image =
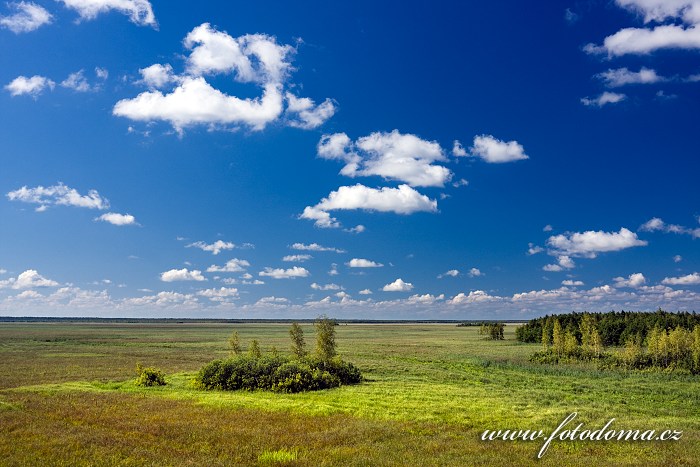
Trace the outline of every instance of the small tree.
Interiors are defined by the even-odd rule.
[[[237,331],[233,331],[230,336],[228,340],[228,344],[231,351],[236,355],[240,355],[242,351],[240,341],[240,339]]]
[[[600,357],[601,354],[604,348],[603,344],[602,339],[596,327],[594,327],[591,334],[590,339],[590,345],[593,352],[596,358]]]
[[[316,348],[316,352],[319,358],[324,361],[328,361],[337,355],[335,339],[335,321],[330,319],[327,316],[323,315],[316,320],[315,325],[317,337]]]
[[[258,341],[255,339],[252,341],[248,350],[248,353],[250,357],[257,359],[261,358],[262,355],[260,347]]]
[[[695,325],[693,332],[692,355],[693,359],[693,371],[696,373],[700,373],[700,325]]]
[[[551,328],[546,325],[552,322],[549,318],[546,322],[547,324],[543,325],[542,328],[542,334],[541,339],[542,345],[544,350],[547,350],[552,343]]]
[[[292,352],[296,357],[300,359],[304,357],[307,353],[305,347],[305,342],[302,328],[298,323],[294,322],[291,326],[289,332],[292,342],[291,348]]]
[[[555,353],[560,357],[564,352],[565,348],[565,344],[564,333],[562,329],[561,325],[558,319],[555,319],[553,325],[552,340]]]

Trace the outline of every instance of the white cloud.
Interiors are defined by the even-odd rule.
[[[160,120],[168,122],[180,133],[187,127],[200,124],[211,125],[245,124],[256,130],[261,130],[269,123],[277,119],[282,111],[282,99],[278,86],[274,84],[266,84],[261,98],[252,99],[248,98],[243,99],[225,94],[214,88],[202,77],[183,77],[181,83],[168,95],[156,90],[144,92],[132,99],[122,99],[114,105],[113,114],[134,120],[147,122]]]
[[[452,155],[456,157],[464,157],[468,156],[468,153],[459,140],[455,140],[453,143]]]
[[[343,230],[350,233],[358,234],[364,232],[366,229],[367,228],[363,225],[359,224],[352,228],[348,228]]]
[[[484,275],[478,268],[471,268],[468,274],[469,274],[470,277],[478,277]]]
[[[579,280],[565,280],[560,283],[565,286],[569,286],[574,287],[586,285],[583,282]]]
[[[504,142],[490,135],[475,136],[473,145],[470,149],[472,156],[482,158],[485,162],[492,163],[505,163],[520,160],[524,160],[530,158],[524,152],[523,146],[516,141]]]
[[[607,87],[618,87],[630,84],[651,84],[666,81],[666,78],[658,75],[655,70],[644,67],[642,67],[639,72],[634,72],[630,71],[626,68],[610,69],[605,72],[600,73],[595,76],[604,82]]]
[[[393,282],[386,285],[381,289],[386,292],[408,292],[414,288],[413,284],[404,282],[400,277]]]
[[[624,287],[631,288],[638,288],[645,284],[646,280],[645,276],[641,273],[635,273],[625,278],[621,277],[617,277],[613,279],[615,283],[613,287],[620,288]]]
[[[553,227],[550,225],[548,224],[544,226],[543,229],[544,232],[549,232],[553,230]]]
[[[443,279],[441,278],[448,276],[452,277],[456,277],[460,274],[459,270],[455,269],[451,269],[453,270],[449,270],[442,274],[440,274],[436,277],[439,279]]]
[[[115,10],[128,16],[133,23],[143,26],[148,25],[154,27],[158,26],[149,0],[59,0],[68,8],[75,10],[83,20],[93,20],[100,14]]]
[[[452,185],[454,188],[458,188],[462,186],[467,186],[469,185],[469,181],[463,178],[462,178],[458,180],[457,180],[452,183]]]
[[[192,307],[198,305],[197,298],[192,294],[185,294],[174,292],[167,292],[163,291],[153,295],[139,297],[127,299],[122,302],[122,306],[131,307],[151,306],[166,307],[183,306]]]
[[[372,261],[367,259],[358,258],[354,258],[345,264],[351,268],[374,268],[383,267],[383,264]]]
[[[287,304],[290,302],[289,299],[283,297],[267,296],[269,297],[264,297],[259,300],[256,304],[261,305],[263,304],[268,305],[272,305],[277,304],[275,305]]]
[[[669,285],[700,285],[700,273],[694,272],[696,273],[689,274],[685,276],[677,277],[668,277],[662,280],[662,284]]]
[[[307,244],[301,243],[294,243],[290,248],[295,250],[306,251],[312,251],[327,252],[325,251],[340,253],[345,253],[345,250],[340,249],[332,247],[327,247],[320,245],[316,243]]]
[[[333,276],[339,275],[339,273],[337,269],[337,265],[338,264],[334,263],[331,265],[331,269],[328,271],[328,275]]]
[[[543,270],[549,272],[559,272],[563,270],[563,269],[560,265],[556,264],[548,264],[542,267]]]
[[[653,22],[661,23],[669,19],[676,24],[662,24],[649,28],[624,28],[605,38],[602,45],[588,44],[583,48],[587,53],[596,54],[606,54],[610,57],[620,56],[628,54],[648,54],[661,49],[700,49],[700,3],[695,0],[617,0],[618,6],[643,15],[645,24]],[[685,24],[677,24],[678,21]]]
[[[278,44],[274,37],[262,34],[251,34],[234,38],[225,32],[217,31],[208,23],[203,23],[192,30],[185,38],[184,45],[191,52],[186,58],[186,72],[181,75],[175,75],[170,65],[156,64],[140,70],[142,77],[140,81],[150,89],[131,99],[123,99],[114,106],[113,114],[134,120],[148,122],[161,120],[170,123],[180,135],[185,128],[197,125],[205,125],[211,129],[244,126],[254,130],[261,130],[281,117],[286,107],[289,125],[307,129],[318,127],[335,112],[335,105],[329,98],[317,106],[311,99],[284,92],[289,73],[292,69],[291,60],[296,50],[293,46]],[[233,79],[241,83],[250,83],[261,89],[262,93],[259,97],[242,98],[224,93],[207,82],[205,76],[219,74],[232,75]],[[175,82],[175,88],[165,94],[158,89]]]
[[[84,75],[84,70],[80,70],[70,74],[65,80],[61,82],[61,86],[79,92],[89,92],[93,89],[88,82]]]
[[[602,107],[607,104],[611,104],[618,103],[626,99],[627,96],[625,94],[615,93],[606,91],[596,97],[592,98],[586,97],[580,99],[582,103],[587,106]]]
[[[422,295],[416,294],[409,297],[406,301],[410,304],[422,304],[427,305],[434,304],[435,302],[444,300],[445,296],[442,294],[436,296],[431,294],[424,294]]]
[[[96,67],[95,69],[95,73],[98,78],[102,80],[106,80],[109,76],[109,71],[105,68],[100,67]]]
[[[45,77],[37,75],[35,75],[29,78],[24,76],[19,76],[3,87],[13,96],[28,95],[36,99],[46,88],[53,90],[55,86],[55,82]]]
[[[668,224],[659,218],[652,218],[641,226],[638,230],[642,231],[651,232],[660,231],[666,233],[685,234],[690,235],[695,238],[700,238],[700,228],[696,228],[694,229],[674,224]]]
[[[201,290],[197,292],[197,295],[205,297],[212,301],[223,303],[239,298],[238,288],[230,288],[222,287],[220,288],[213,288]]]
[[[327,198],[322,199],[317,205],[306,207],[300,217],[305,219],[314,220],[317,227],[327,228],[340,227],[340,223],[334,218],[330,216],[329,211],[336,210],[353,210],[360,209],[369,211],[392,212],[399,214],[409,214],[417,212],[437,212],[437,202],[418,192],[407,185],[401,185],[397,188],[382,187],[381,189],[375,189],[358,184],[353,186],[342,186],[329,194]]]
[[[677,263],[681,262],[683,258],[682,257],[681,255],[676,255],[673,257],[673,261],[676,263]]]
[[[225,266],[221,266],[211,265],[207,270],[207,272],[241,272],[245,271],[245,268],[250,266],[250,264],[247,260],[243,260],[235,258],[226,262]],[[248,277],[243,277],[249,279],[253,277],[252,276]]]
[[[364,289],[358,292],[360,293],[358,294],[363,295],[371,295],[372,293],[373,292],[369,289]]]
[[[169,64],[161,65],[163,64],[154,64],[138,70],[143,78],[139,81],[145,85],[150,89],[161,89],[172,83],[177,82],[178,78],[174,74],[172,66]]]
[[[346,163],[339,173],[348,177],[369,176],[379,176],[385,179],[404,182],[413,187],[424,186],[442,187],[452,176],[450,169],[433,163],[447,160],[442,149],[438,143],[424,140],[412,134],[403,134],[394,129],[391,133],[376,132],[352,142],[346,134],[342,133],[323,136],[318,144],[317,151],[319,157],[329,159],[340,160]]]
[[[226,250],[231,250],[235,248],[235,244],[229,242],[225,242],[221,240],[218,240],[211,244],[207,244],[202,241],[198,241],[185,246],[188,248],[192,247],[200,249],[204,251],[208,251],[217,256],[221,251]]]
[[[528,249],[527,254],[531,256],[532,255],[538,254],[544,251],[542,247],[534,245],[533,243],[529,243],[528,245]]]
[[[561,256],[594,258],[600,253],[618,251],[637,246],[643,246],[647,245],[647,241],[639,240],[636,234],[625,228],[621,228],[619,232],[589,231],[579,233],[577,232],[552,236],[547,241],[548,246],[561,258]]]
[[[288,92],[286,94],[287,104],[287,113],[291,118],[289,122],[289,126],[305,129],[311,129],[318,128],[335,114],[336,110],[336,106],[331,99],[327,99],[317,106],[311,98],[299,98]]]
[[[342,287],[336,284],[332,283],[322,285],[315,283],[311,283],[310,287],[315,290],[321,290],[325,291],[332,290],[342,290]]]
[[[8,7],[15,12],[7,16],[0,16],[0,26],[4,27],[17,34],[29,32],[33,31],[46,24],[51,23],[52,15],[45,9],[41,6],[31,2],[20,1],[15,3],[9,3]]]
[[[289,269],[274,269],[269,267],[263,268],[265,269],[258,274],[261,276],[265,276],[270,277],[276,279],[287,279],[301,277],[308,277],[310,273],[308,270],[302,267],[295,266]]]
[[[468,295],[462,292],[458,294],[448,301],[449,304],[456,305],[474,303],[488,302],[498,300],[500,299],[500,297],[490,296],[487,292],[480,290],[476,290],[474,291],[470,291]]]
[[[181,269],[172,269],[168,271],[162,273],[160,277],[161,281],[165,282],[184,281],[204,281],[207,279],[202,276],[201,271],[195,270],[190,271],[186,268]]]
[[[82,195],[76,190],[61,183],[48,187],[39,186],[32,188],[25,186],[19,189],[9,192],[6,196],[12,201],[19,201],[29,203],[38,204],[41,206],[37,210],[45,211],[45,207],[52,205],[61,205],[103,210],[109,208],[109,203],[107,199],[102,198],[96,190],[90,190],[87,195]]]
[[[312,256],[307,254],[301,254],[299,255],[288,255],[283,257],[281,261],[288,262],[303,262],[312,259]]]
[[[36,270],[30,269],[19,274],[17,278],[11,278],[6,280],[0,281],[0,289],[5,288],[9,288],[17,290],[26,289],[30,289],[40,287],[54,287],[59,285],[58,282],[48,279],[39,274]]]
[[[129,214],[122,214],[110,212],[95,218],[96,221],[102,221],[110,223],[117,226],[138,225],[134,216]]]

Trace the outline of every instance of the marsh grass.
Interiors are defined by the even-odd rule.
[[[339,355],[356,363],[368,380],[362,384],[309,393],[277,394],[260,391],[199,391],[190,383],[202,363],[229,355],[225,344],[234,327],[239,333],[243,350],[252,339],[258,339],[263,349],[289,347],[288,325],[98,325],[0,324],[0,369],[4,391],[0,391],[0,458],[8,465],[62,464],[67,465],[259,465],[261,454],[300,447],[298,459],[286,461],[290,465],[694,465],[700,456],[700,394],[697,376],[600,370],[584,365],[544,366],[527,362],[529,357],[540,345],[515,342],[512,326],[506,326],[505,341],[484,341],[474,328],[445,325],[341,325],[336,328]],[[680,443],[632,443],[558,442],[542,461],[535,458],[541,442],[481,442],[479,436],[484,429],[552,429],[572,411],[580,412],[580,421],[596,429],[615,416],[618,429],[680,429],[685,432]],[[164,369],[168,386],[143,388],[136,386],[131,375],[136,360]],[[108,354],[111,358],[83,357],[83,353]],[[310,324],[303,329],[310,335],[313,331]],[[45,356],[64,352],[65,357]]]

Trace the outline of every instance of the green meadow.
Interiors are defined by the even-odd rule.
[[[213,359],[227,357],[227,337],[237,329],[243,347],[256,338],[265,352],[274,346],[283,353],[289,353],[288,324],[156,323],[50,323],[0,323],[0,465],[304,465],[411,465],[415,466],[514,465],[572,466],[591,465],[700,465],[700,377],[670,373],[600,370],[586,364],[547,366],[529,363],[527,358],[541,346],[515,341],[515,325],[506,325],[504,341],[485,340],[477,327],[457,327],[453,324],[342,324],[336,328],[339,354],[363,370],[364,383],[321,391],[292,394],[265,392],[232,392],[196,390],[191,383],[199,368]],[[546,436],[574,411],[585,429],[598,429],[615,417],[610,429],[675,430],[683,432],[679,441],[553,441],[543,459],[536,458],[544,441],[481,441],[483,430],[499,429],[543,430]],[[136,362],[163,370],[167,386],[144,388],[134,385]],[[313,348],[313,325],[303,324],[308,348]]]

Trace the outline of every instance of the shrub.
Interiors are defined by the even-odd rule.
[[[135,381],[135,384],[138,386],[150,387],[155,386],[162,386],[166,385],[165,378],[164,374],[158,369],[149,367],[145,368],[139,363],[137,363],[136,370],[138,376]]]

